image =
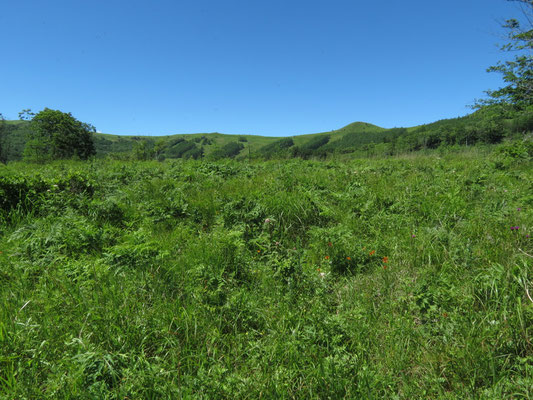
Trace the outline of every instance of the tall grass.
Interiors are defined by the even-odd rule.
[[[529,398],[533,396],[532,302],[527,295],[533,293],[532,261],[533,169],[530,161],[476,153],[437,154],[361,160],[240,162],[220,161],[58,163],[42,166],[15,164],[0,168],[0,194],[11,199],[2,203],[0,241],[0,398],[15,398],[317,398]]]

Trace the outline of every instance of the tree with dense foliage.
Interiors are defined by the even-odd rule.
[[[260,148],[258,152],[263,157],[267,159],[274,157],[286,156],[289,154],[288,149],[294,146],[293,138],[289,137],[290,138],[283,138],[276,141],[268,144]]]
[[[35,115],[36,114],[32,112],[31,109],[23,109],[22,111],[18,113],[19,119],[19,120],[24,121],[30,121]]]
[[[24,153],[25,159],[32,161],[45,161],[55,159],[66,159],[76,157],[80,159],[85,160],[96,154],[94,145],[93,136],[95,129],[92,125],[78,121],[72,114],[46,108],[34,116],[31,122],[31,139],[27,142]]]
[[[239,142],[229,142],[220,148],[216,150],[211,154],[211,158],[215,160],[226,158],[233,158],[237,156],[245,146]]]
[[[328,143],[330,139],[330,135],[321,135],[313,137],[307,142],[300,146],[294,146],[292,149],[293,156],[297,157],[301,157],[305,159],[314,156],[324,157],[325,153],[320,151],[322,147]]]
[[[168,145],[167,141],[163,139],[160,139],[155,142],[154,149],[154,155],[155,159],[159,161],[163,161],[165,158],[164,154],[166,149]]]
[[[497,90],[491,90],[487,91],[490,99],[480,101],[480,105],[500,104],[501,105],[511,106],[515,110],[523,110],[531,107],[533,103],[533,59],[532,55],[533,47],[533,0],[507,0],[519,3],[524,17],[522,22],[514,18],[506,20],[504,26],[508,31],[507,37],[508,42],[500,48],[504,51],[516,52],[517,54],[514,59],[501,62],[494,66],[488,68],[487,72],[498,72],[503,74],[503,79],[507,85]]]
[[[138,140],[133,144],[132,151],[132,158],[135,160],[145,161],[153,158],[153,149],[151,148],[146,140]]]

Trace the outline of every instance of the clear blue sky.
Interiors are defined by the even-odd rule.
[[[501,86],[501,76],[486,73],[485,69],[503,57],[496,44],[504,42],[499,22],[518,15],[517,6],[504,0],[392,0],[386,1],[328,0],[264,0],[84,1],[80,0],[18,1],[0,2],[0,35],[2,39],[0,63],[0,112],[9,119],[16,119],[23,108],[39,111],[45,107],[62,110],[106,133],[160,135],[177,133],[214,132],[282,136],[333,130],[355,121],[364,121],[385,127],[411,126],[470,113],[466,105],[483,96],[484,90]]]

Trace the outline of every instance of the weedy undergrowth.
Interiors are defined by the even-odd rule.
[[[0,169],[0,398],[470,398],[529,398],[533,396],[532,299],[533,169],[523,146],[497,148],[495,156],[483,153],[411,155],[395,158],[316,161],[214,162],[197,161],[133,162],[60,162],[47,165],[11,164]]]

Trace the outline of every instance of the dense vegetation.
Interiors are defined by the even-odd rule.
[[[533,58],[532,54],[533,48],[533,0],[507,0],[518,3],[522,14],[515,18],[506,19],[503,25],[507,32],[507,42],[501,46],[501,51],[514,53],[514,57],[508,59],[488,68],[487,72],[496,72],[501,74],[505,85],[499,89],[487,91],[489,98],[479,101],[478,106],[480,107],[497,104],[515,110],[530,110],[533,103]]]
[[[332,132],[284,138],[211,134],[176,135],[163,137],[135,136],[123,137],[114,135],[94,134],[93,138],[96,157],[103,158],[145,160],[161,160],[172,158],[219,160],[225,158],[252,158],[256,159],[289,158],[325,158],[352,152],[354,156],[382,156],[403,154],[421,150],[441,148],[443,149],[466,147],[478,144],[495,144],[511,140],[530,140],[528,135],[533,129],[533,109],[531,105],[523,110],[514,110],[510,107],[501,105],[492,105],[483,107],[474,113],[464,117],[439,121],[418,127],[385,129],[370,124],[356,123]],[[27,152],[32,149],[32,126],[29,121],[7,121],[0,124],[0,161],[13,161],[22,159],[25,147]]]
[[[0,398],[403,398],[529,398],[533,397],[532,296],[533,171],[531,159],[517,144],[496,147],[486,154],[473,147],[467,153],[376,159],[318,161],[218,162],[170,160],[163,162],[102,161],[94,162],[57,162],[43,166],[15,163],[0,168]]]
[[[20,121],[6,121],[0,116],[0,398],[56,399],[219,398],[381,399],[456,398],[533,398],[533,222],[533,125],[531,55],[533,33],[515,20],[507,20],[510,42],[503,48],[519,52],[516,58],[488,69],[504,74],[505,87],[492,91],[473,114],[417,127],[386,129],[360,122],[329,132],[285,138],[208,134],[145,137],[96,134],[94,128],[61,111],[45,109],[36,115],[28,109],[19,112]],[[516,0],[528,10],[533,10],[532,0]]]
[[[25,143],[24,158],[29,161],[43,162],[60,159],[69,159],[75,157],[83,161],[96,154],[92,137],[92,133],[95,133],[95,128],[89,124],[80,122],[70,114],[64,113],[58,110],[53,110],[46,108],[31,118],[30,139]]]

